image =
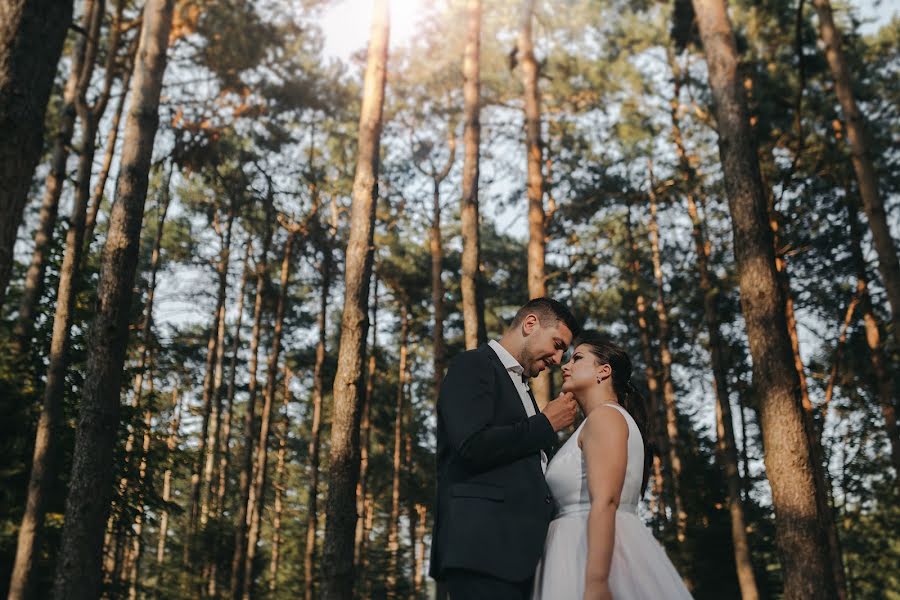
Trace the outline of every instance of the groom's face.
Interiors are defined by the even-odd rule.
[[[559,365],[563,355],[571,344],[573,335],[565,323],[559,320],[553,321],[548,320],[543,327],[536,315],[528,315],[523,324],[523,331],[525,338],[520,361],[524,369],[525,376],[534,377],[547,368],[553,365]]]

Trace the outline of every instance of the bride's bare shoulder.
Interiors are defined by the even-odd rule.
[[[594,441],[605,440],[614,441],[621,437],[627,437],[628,433],[627,421],[622,413],[612,405],[602,405],[591,412],[586,418],[578,439],[578,444],[583,450],[585,441]]]

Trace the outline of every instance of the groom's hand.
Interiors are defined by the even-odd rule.
[[[574,421],[577,409],[577,404],[572,393],[568,392],[566,393],[561,393],[558,397],[547,404],[542,413],[547,418],[555,432],[557,432],[571,425]]]

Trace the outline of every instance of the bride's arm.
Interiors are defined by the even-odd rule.
[[[578,439],[585,459],[587,481],[591,504],[587,525],[587,556],[585,578],[585,599],[611,598],[608,583],[615,536],[615,516],[623,486],[626,468],[628,428],[624,417],[615,409],[597,409],[590,415]]]

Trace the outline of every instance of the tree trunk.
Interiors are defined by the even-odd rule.
[[[313,377],[312,416],[308,449],[310,465],[309,474],[306,541],[304,555],[304,599],[309,600],[313,599],[314,583],[314,567],[318,521],[319,463],[322,409],[325,384],[325,374],[324,369],[327,352],[326,344],[327,336],[327,312],[331,285],[333,256],[329,240],[324,240],[321,268],[320,297],[318,321],[318,337]]]
[[[82,121],[82,149],[78,164],[77,183],[72,213],[58,285],[47,375],[33,453],[32,470],[29,481],[26,504],[17,544],[17,553],[10,589],[11,596],[26,595],[30,585],[31,571],[45,512],[45,496],[56,477],[57,466],[54,461],[64,395],[65,377],[69,360],[68,352],[76,293],[80,275],[81,252],[87,197],[85,191],[90,179],[93,151],[93,138],[96,122],[85,103],[84,94],[86,85],[76,89],[80,92],[75,98],[76,109]],[[101,2],[93,7],[90,35],[98,35],[103,6]],[[89,78],[92,68],[95,49],[88,47],[85,51],[85,60],[91,67],[85,67],[85,76]]]
[[[408,351],[407,345],[409,324],[409,311],[405,299],[400,302],[400,327],[398,385],[395,409],[392,464],[391,507],[388,524],[388,552],[389,562],[387,574],[387,586],[388,598],[395,598],[397,593],[399,546],[400,489],[402,463],[403,423],[406,383],[406,374]]]
[[[792,366],[792,355],[782,295],[778,285],[771,231],[767,223],[766,202],[755,146],[749,125],[741,81],[738,75],[738,59],[734,36],[723,0],[693,0],[708,67],[718,129],[720,154],[732,220],[735,252],[738,267],[742,309],[746,324],[754,371],[754,385],[759,394],[761,425],[765,449],[765,464],[771,487],[776,519],[776,536],[784,577],[784,595],[788,599],[817,598],[828,600],[836,598],[827,555],[827,542],[819,526],[821,520],[816,503],[812,453],[805,433],[804,418],[798,395],[799,383],[796,370]]]
[[[711,244],[706,238],[694,195],[698,187],[697,177],[685,150],[680,124],[680,93],[682,76],[678,65],[670,55],[675,82],[675,88],[671,108],[672,132],[684,184],[688,213],[692,223],[692,233],[697,259],[697,267],[707,329],[710,359],[717,405],[717,447],[720,463],[725,474],[736,567],[742,600],[756,600],[759,596],[752,563],[741,492],[743,487],[740,476],[728,384],[728,368],[723,353],[724,347],[717,310],[719,283],[707,264],[711,253]]]
[[[864,209],[872,232],[874,245],[878,256],[878,265],[891,308],[894,335],[896,342],[900,346],[900,264],[895,243],[891,235],[875,168],[871,155],[869,139],[866,131],[865,120],[856,103],[852,88],[852,77],[843,52],[840,32],[835,25],[829,0],[813,0],[819,19],[820,34],[826,48],[825,54],[835,82],[835,91],[841,105],[854,169]]]
[[[266,222],[260,260],[256,263],[256,290],[250,348],[249,383],[247,406],[244,421],[244,443],[241,459],[241,469],[239,477],[239,489],[238,508],[236,518],[234,548],[231,568],[230,595],[235,600],[243,590],[244,563],[246,548],[247,524],[247,512],[253,464],[253,451],[256,438],[255,429],[255,409],[257,388],[258,354],[261,334],[263,297],[266,286],[268,254],[273,232],[273,195],[270,181],[266,199]]]
[[[198,525],[202,527],[205,523],[204,519],[208,514],[208,495],[203,493],[207,487],[203,478],[207,461],[211,423],[216,422],[217,416],[214,412],[214,384],[217,367],[217,358],[222,357],[218,349],[223,340],[223,332],[227,285],[227,279],[234,212],[230,210],[224,232],[220,226],[217,211],[213,214],[213,226],[219,237],[221,245],[216,269],[218,280],[215,306],[213,312],[206,350],[206,356],[202,389],[201,424],[199,439],[199,448],[192,462],[190,483],[189,506],[187,511],[188,524],[183,548],[182,565],[186,570],[193,562],[198,530]]]
[[[821,426],[817,423],[809,393],[805,371],[800,352],[799,338],[789,275],[787,268],[787,254],[782,251],[779,230],[782,219],[775,209],[774,196],[769,194],[769,214],[770,224],[773,234],[773,248],[775,255],[776,272],[785,304],[784,308],[794,365],[798,377],[801,405],[803,410],[804,424],[810,450],[815,487],[816,501],[821,521],[820,527],[825,533],[828,544],[828,558],[837,596],[841,600],[846,600],[847,594],[845,574],[839,540],[830,502],[831,484],[826,471],[825,461],[821,443]]]
[[[368,473],[370,446],[370,410],[374,384],[374,377],[376,369],[378,295],[378,278],[373,274],[374,286],[371,319],[372,340],[368,360],[364,400],[362,410],[360,432],[360,476],[356,491],[357,505],[357,510],[360,517],[357,522],[355,536],[355,542],[354,565],[365,580],[366,548],[368,538],[366,525],[369,521],[369,509],[370,505],[367,501]]]
[[[46,263],[57,219],[59,202],[67,171],[66,167],[76,119],[76,103],[85,95],[95,63],[85,64],[86,55],[94,56],[94,52],[88,52],[88,46],[96,46],[97,38],[93,33],[99,31],[99,25],[104,13],[104,0],[86,0],[80,26],[84,33],[79,34],[72,51],[72,65],[64,90],[58,130],[54,137],[49,172],[45,180],[44,193],[31,261],[27,271],[14,334],[14,352],[20,354],[29,347],[34,325],[35,311],[42,292]],[[19,585],[14,575],[9,598],[21,598],[20,593],[16,591]]]
[[[651,172],[649,197],[650,203],[649,235],[651,243],[651,254],[655,281],[657,290],[656,307],[658,323],[658,336],[662,382],[662,395],[665,411],[665,427],[666,431],[669,463],[672,471],[671,480],[675,511],[676,537],[679,542],[684,542],[686,529],[687,514],[684,508],[681,493],[682,464],[679,449],[681,439],[678,422],[678,413],[674,385],[671,372],[672,360],[669,344],[670,334],[667,305],[665,301],[663,276],[661,265],[656,195],[653,187],[654,185]]]
[[[169,186],[172,172],[170,168],[162,190],[158,207],[159,211],[150,265],[150,279],[147,292],[147,299],[141,326],[141,338],[137,370],[131,404],[134,415],[138,415],[142,400],[145,375],[151,354],[153,319],[153,312],[161,244],[166,216],[170,202]],[[126,549],[126,537],[132,535],[133,529],[130,524],[119,518],[125,514],[131,483],[129,477],[132,471],[131,465],[144,463],[146,451],[135,451],[135,430],[132,424],[128,424],[129,434],[125,443],[124,454],[126,465],[119,483],[117,499],[122,505],[118,511],[113,511],[108,528],[115,530],[116,538],[112,545],[115,549],[111,555],[116,558],[106,569],[111,581],[121,581],[128,584],[128,559],[122,560],[118,558]],[[138,486],[139,493],[143,493],[143,480]],[[151,376],[150,383],[152,387],[153,381]]]
[[[870,361],[875,378],[874,390],[878,398],[885,424],[886,433],[891,447],[892,464],[896,473],[900,474],[900,430],[898,430],[893,382],[889,369],[889,362],[885,354],[881,340],[881,327],[873,308],[868,289],[865,261],[861,244],[861,235],[856,207],[848,200],[847,207],[851,244],[851,254],[857,274],[857,296],[864,319],[867,343],[870,353]]]
[[[433,368],[434,372],[433,387],[434,400],[436,404],[444,374],[446,359],[446,343],[444,339],[444,288],[442,279],[443,247],[441,224],[442,209],[441,205],[440,186],[449,174],[455,160],[456,148],[456,140],[452,125],[448,129],[448,137],[449,157],[443,168],[438,172],[433,168],[427,172],[419,166],[419,170],[431,178],[433,187],[432,210],[432,219],[429,234],[429,246],[431,257],[431,267],[432,303],[434,312],[433,347]]]
[[[164,473],[163,481],[162,500],[164,504],[161,513],[159,528],[159,536],[156,555],[157,563],[161,565],[164,561],[169,519],[169,513],[165,505],[171,500],[172,456],[177,446],[177,437],[180,426],[181,412],[181,401],[177,386],[172,391],[173,403],[173,416],[166,444],[168,465]]]
[[[478,198],[480,139],[480,66],[481,0],[467,0],[467,30],[463,65],[465,114],[464,141],[465,150],[463,172],[461,210],[460,218],[463,243],[461,284],[464,323],[465,345],[468,350],[486,342],[486,329],[484,321],[484,306],[482,294],[479,222],[479,202]]]
[[[532,299],[546,296],[545,255],[546,223],[543,200],[544,184],[542,168],[543,160],[543,149],[541,137],[541,114],[539,85],[539,66],[535,58],[532,35],[532,23],[534,16],[534,0],[524,0],[523,4],[517,49],[524,95],[525,131],[526,137],[527,183],[529,237],[527,252],[527,274],[528,298]],[[546,369],[531,382],[534,397],[540,409],[544,408],[550,399],[550,372]]]
[[[200,477],[199,514],[200,527],[205,528],[208,522],[213,488],[218,446],[219,433],[222,417],[222,383],[224,368],[224,355],[227,284],[227,276],[229,271],[233,224],[236,208],[233,200],[229,210],[225,231],[225,238],[218,268],[219,274],[219,282],[218,297],[220,301],[217,307],[214,328],[216,335],[214,346],[216,351],[212,361],[212,371],[208,389],[210,412],[206,438],[202,444],[200,458],[203,462],[203,469]]]
[[[345,273],[345,290],[337,370],[333,386],[334,404],[330,459],[330,473],[326,503],[326,528],[323,563],[325,568],[323,598],[330,600],[351,600],[353,585],[353,546],[356,516],[355,490],[359,473],[360,389],[365,352],[369,283],[374,251],[375,200],[378,196],[377,181],[389,32],[388,0],[375,0],[359,127],[358,156],[353,188],[350,233],[346,252]]]
[[[425,573],[424,569],[426,548],[425,539],[427,528],[427,506],[420,504],[416,504],[415,507],[418,518],[417,522],[418,534],[418,546],[415,558],[414,583],[415,597],[420,598],[425,585],[424,579]]]
[[[268,358],[266,387],[264,391],[264,402],[261,414],[260,434],[256,451],[256,463],[254,469],[254,481],[249,493],[247,510],[249,530],[246,555],[244,565],[243,600],[249,600],[253,589],[253,564],[255,560],[257,545],[260,535],[262,509],[267,478],[267,463],[272,405],[274,401],[281,347],[281,342],[289,282],[293,248],[297,232],[292,230],[288,235],[285,244],[280,277],[280,292],[277,303],[271,350]]]
[[[655,456],[653,461],[654,477],[654,492],[657,504],[657,515],[660,520],[660,524],[663,528],[667,520],[666,507],[666,494],[672,490],[671,482],[667,476],[671,473],[670,469],[664,469],[662,462],[663,458],[668,459],[669,455],[662,398],[661,397],[658,370],[651,342],[651,336],[647,316],[646,300],[640,288],[640,261],[637,244],[632,231],[630,203],[626,213],[626,231],[628,247],[630,252],[629,266],[631,274],[630,288],[635,300],[636,319],[638,326],[650,400],[650,434],[658,448],[660,456]]]
[[[148,476],[148,461],[151,438],[152,414],[149,409],[144,409],[144,428],[138,472],[138,489],[137,512],[132,528],[133,535],[129,566],[125,571],[127,577],[122,583],[127,583],[128,595],[128,600],[137,600],[138,576],[144,546],[142,538]],[[153,374],[151,369],[149,384],[149,391],[152,396],[154,384]]]
[[[0,129],[3,133],[0,143],[0,307],[3,307],[14,260],[13,253],[18,228],[21,222],[33,173],[42,153],[45,113],[66,34],[71,22],[73,3],[69,0],[6,0],[3,6],[0,21]]]
[[[274,503],[273,535],[271,551],[269,593],[274,594],[277,589],[281,542],[281,529],[283,509],[283,495],[285,488],[285,461],[287,442],[289,431],[289,405],[291,396],[290,385],[292,374],[285,360],[283,379],[283,388],[281,430],[279,434],[279,442],[274,483],[275,494]]]
[[[136,57],[137,44],[134,44],[128,54],[128,58],[123,68],[122,79],[122,91],[119,95],[114,114],[111,119],[110,129],[107,136],[104,158],[92,196],[85,226],[85,251],[93,241],[93,235],[100,206],[115,154],[116,144],[119,132],[119,126],[125,103]],[[104,86],[105,98],[109,97],[108,87]],[[108,62],[107,69],[111,69],[113,65]]]
[[[250,258],[252,251],[252,239],[248,239],[243,262],[241,282],[238,291],[238,301],[229,369],[229,377],[225,407],[226,415],[222,432],[222,449],[218,471],[218,477],[215,508],[217,517],[225,510],[224,503],[228,480],[227,476],[231,453],[230,448],[231,431],[233,422],[233,404],[236,387],[236,377],[241,328],[242,324],[246,289],[249,278]]]
[[[91,330],[88,357],[76,436],[73,463],[66,506],[65,521],[54,586],[53,597],[57,600],[93,599],[100,595],[101,552],[113,472],[112,460],[119,418],[120,386],[128,334],[128,319],[136,268],[153,141],[157,130],[159,97],[166,61],[167,42],[172,18],[173,0],[148,0],[144,12],[139,54],[131,87],[132,102],[128,116],[115,201],[111,212],[108,237],[103,254],[95,320]]]

